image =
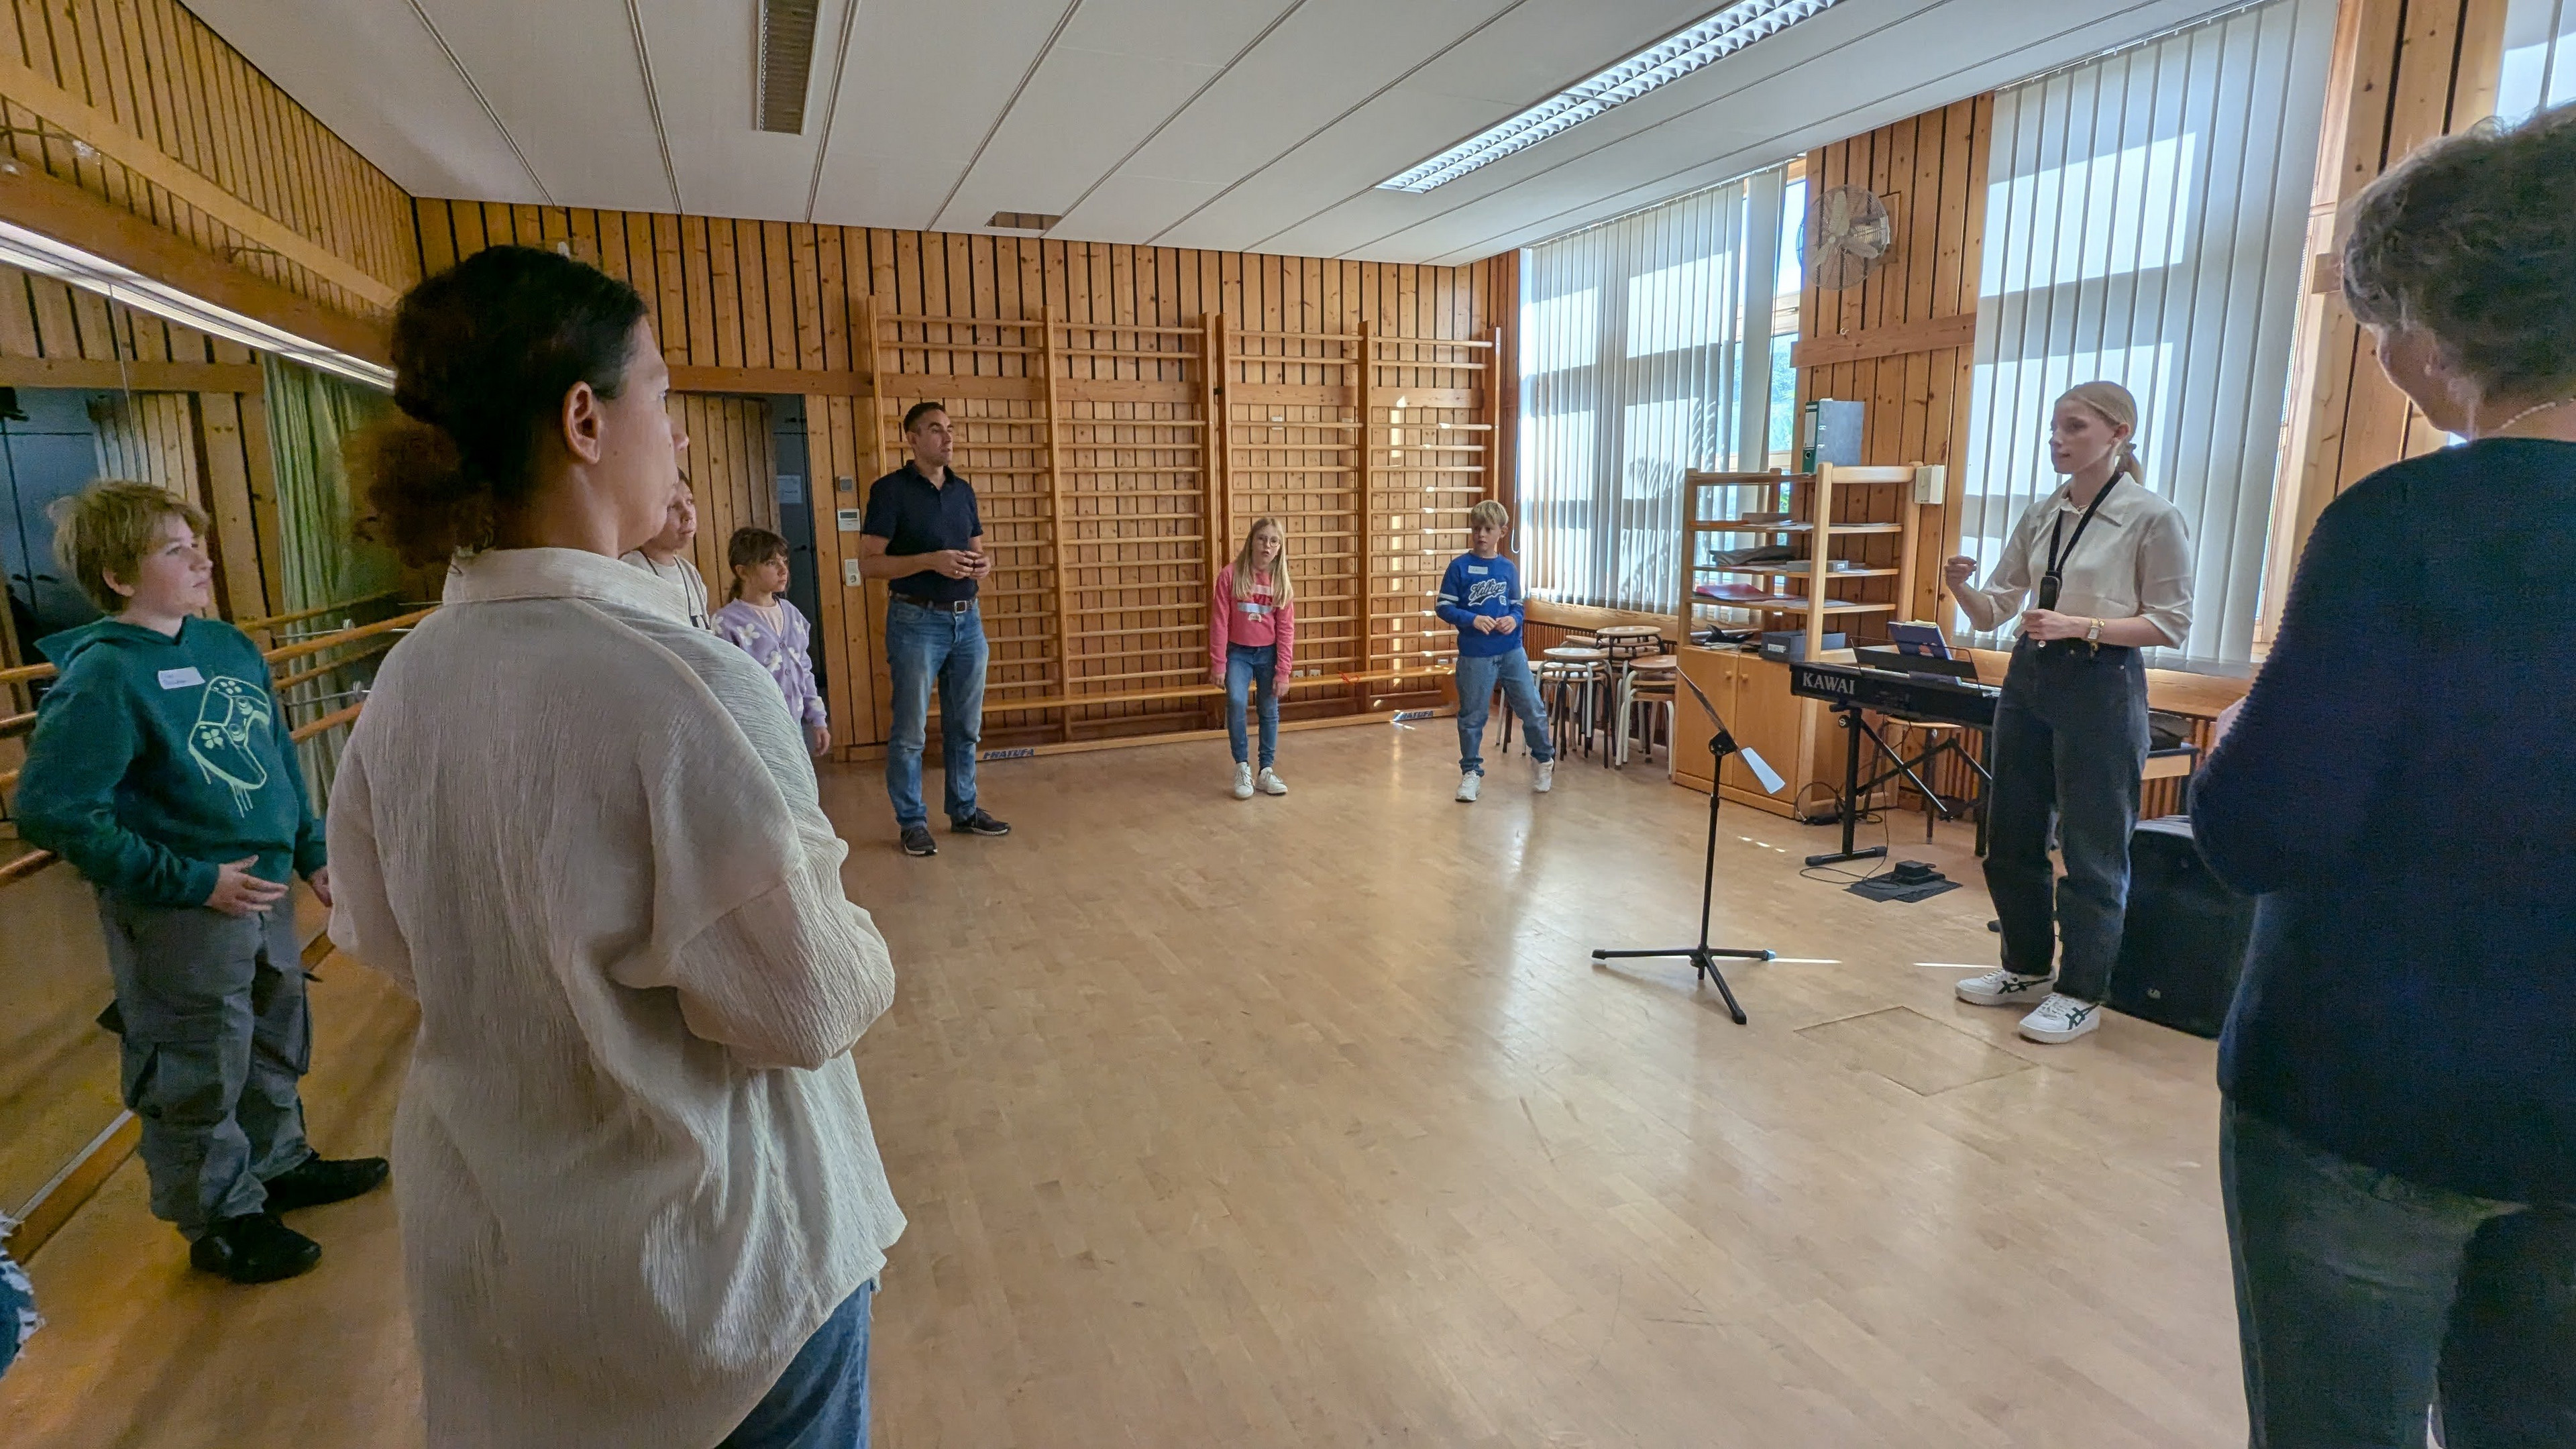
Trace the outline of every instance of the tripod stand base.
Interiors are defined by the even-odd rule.
[[[1746,950],[1698,946],[1690,946],[1663,950],[1595,950],[1591,954],[1596,961],[1620,959],[1686,959],[1692,962],[1697,977],[1712,982],[1717,986],[1734,1022],[1739,1025],[1747,1024],[1747,1018],[1718,967],[1716,957],[1765,961],[1776,959],[1776,952],[1767,949]]]

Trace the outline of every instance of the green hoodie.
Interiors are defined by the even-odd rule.
[[[191,617],[175,639],[111,617],[37,641],[61,674],[42,702],[15,804],[23,837],[67,860],[97,886],[133,899],[164,906],[203,905],[215,890],[220,864],[256,855],[255,875],[279,883],[320,870],[326,860],[323,832],[311,809],[287,721],[269,686],[269,667],[253,640],[226,622]]]

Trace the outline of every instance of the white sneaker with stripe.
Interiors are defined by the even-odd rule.
[[[2019,1023],[2019,1032],[2025,1039],[2044,1044],[2060,1044],[2073,1041],[2098,1029],[2102,1010],[2099,1005],[2059,993],[2053,992]]]

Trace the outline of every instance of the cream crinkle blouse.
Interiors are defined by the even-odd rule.
[[[821,811],[812,767],[775,684],[746,653],[689,625],[676,589],[617,560],[568,549],[483,552],[451,572],[443,606],[389,654],[340,764],[327,819],[336,899],[331,939],[419,999],[421,1019],[394,1132],[394,1178],[433,1449],[705,1449],[731,1432],[840,1301],[878,1272],[905,1223],[887,1186],[849,1049],[891,1002],[895,980],[882,938],[839,881],[846,850]]]

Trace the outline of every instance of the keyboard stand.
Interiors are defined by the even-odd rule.
[[[1806,865],[1815,867],[1886,856],[1886,846],[1856,847],[1855,833],[1862,811],[1860,802],[1880,786],[1904,777],[1946,820],[1957,816],[1942,796],[1928,785],[1920,773],[1946,750],[1965,760],[1980,782],[1976,853],[1984,854],[1986,818],[1982,805],[1994,781],[1987,764],[1969,755],[1954,737],[1943,735],[1911,760],[1898,754],[1868,722],[1859,705],[1833,704],[1846,732],[1846,772],[1837,812],[1842,834],[1840,851],[1807,856]],[[1861,739],[1864,735],[1892,765],[1866,781],[1859,780]]]

